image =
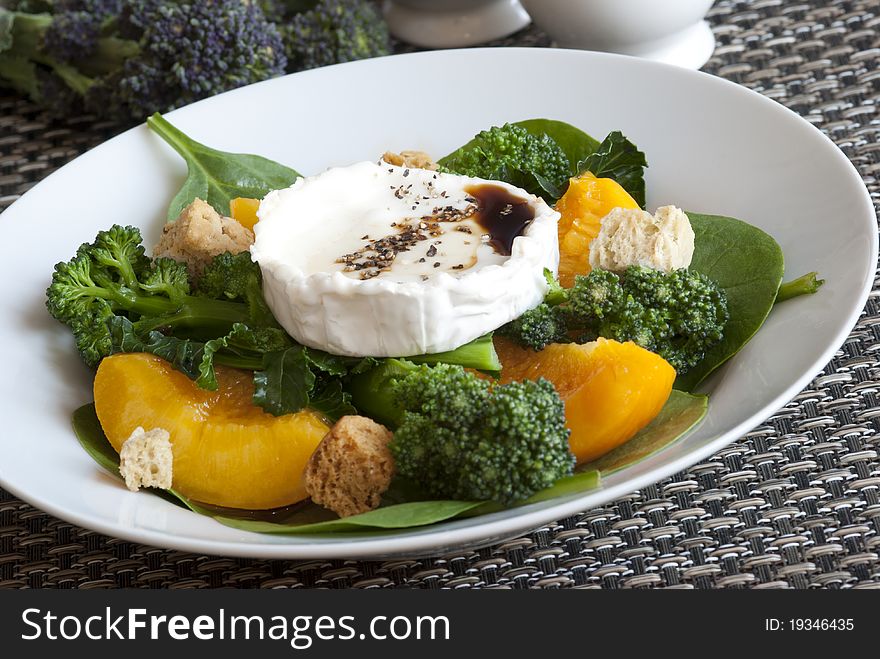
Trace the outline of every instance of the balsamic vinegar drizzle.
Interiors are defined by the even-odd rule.
[[[501,256],[510,256],[514,239],[523,233],[534,218],[534,211],[528,201],[511,193],[507,188],[493,184],[480,184],[465,188],[466,192],[475,199],[478,207],[477,213],[471,218],[489,234],[489,243]]]

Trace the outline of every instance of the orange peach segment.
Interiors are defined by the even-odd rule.
[[[230,201],[230,216],[246,228],[253,231],[254,227],[258,220],[257,213],[260,203],[260,199],[244,198],[235,198]]]
[[[552,344],[539,352],[519,346],[509,339],[496,337],[495,345],[503,365],[501,383],[542,377],[553,383],[564,402],[567,425],[571,431],[570,446],[579,463],[592,461],[630,439],[659,413],[669,397],[676,374],[674,369],[662,358],[631,342],[622,343],[601,338],[588,344]]]
[[[204,503],[233,508],[266,509],[288,505],[306,498],[303,475],[308,459],[329,429],[322,416],[308,410],[277,417],[252,404],[253,382],[252,373],[221,367],[217,367],[218,391],[205,391],[158,356],[137,353],[113,355],[104,359],[99,366],[94,383],[96,412],[107,437],[117,452],[136,427],[163,428],[169,432],[173,451],[173,488],[187,497]]]

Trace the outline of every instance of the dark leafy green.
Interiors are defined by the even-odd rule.
[[[158,112],[147,119],[148,126],[179,153],[187,163],[188,174],[183,186],[173,199],[168,211],[168,221],[176,220],[182,210],[196,198],[204,199],[220,213],[226,216],[229,212],[229,202],[236,197],[262,198],[271,190],[288,187],[300,176],[298,172],[261,156],[223,152],[210,148],[191,139],[172,125]]]
[[[810,295],[816,293],[826,281],[822,279],[818,279],[818,273],[813,271],[791,281],[782,283],[779,288],[775,301],[777,303],[803,295]]]
[[[712,372],[738,352],[761,327],[774,304],[784,271],[784,257],[780,247],[773,238],[756,227],[733,218],[687,212],[695,234],[695,250],[690,269],[703,273],[717,283],[726,293],[730,319],[725,327],[723,341],[709,350],[701,363],[676,379],[675,388],[691,392]]]
[[[263,354],[263,368],[254,372],[254,403],[275,415],[294,413],[306,407],[320,411],[333,422],[344,415],[358,413],[350,401],[351,396],[343,387],[340,377],[346,375],[353,362],[356,367],[357,361],[297,345],[281,351],[270,352]]]
[[[357,410],[351,403],[351,395],[343,389],[342,381],[329,377],[319,377],[310,399],[310,407],[319,411],[332,420],[337,420],[343,416],[357,414]]]
[[[197,341],[167,336],[157,331],[149,331],[144,338],[135,332],[133,323],[127,318],[122,316],[113,316],[109,321],[112,351],[116,353],[150,353],[165,359],[175,368],[194,380],[204,383],[204,388],[216,389],[217,385],[213,370],[213,352],[206,354],[205,344]],[[212,381],[214,386],[209,386]]]
[[[676,441],[701,421],[707,412],[708,397],[704,395],[695,395],[673,390],[667,402],[657,417],[629,441],[594,461],[581,467],[584,469],[593,470],[606,474],[622,469],[638,462]]]
[[[254,403],[275,416],[297,412],[307,406],[320,411],[332,420],[356,412],[338,377],[347,373],[346,359],[294,344],[283,331],[276,328],[251,328],[238,322],[226,336],[204,342],[164,335],[155,330],[142,337],[127,318],[116,316],[109,320],[114,352],[144,352],[160,356],[204,389],[217,390],[215,363],[254,371]]]
[[[309,367],[309,361],[306,355],[306,347],[296,346],[280,352],[268,353],[264,355],[263,370],[254,372],[254,403],[276,416],[296,412],[308,406],[311,392],[315,383],[315,376]]]
[[[615,131],[608,134],[603,141],[594,152],[578,162],[577,167],[577,173],[592,172],[596,177],[613,179],[629,193],[641,208],[645,208],[646,198],[644,175],[644,171],[647,166],[645,154],[641,151],[619,131]]]

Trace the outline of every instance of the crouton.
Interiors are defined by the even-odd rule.
[[[392,165],[411,167],[417,169],[436,170],[438,166],[426,152],[415,150],[406,150],[399,153],[389,152],[385,152],[381,159]]]
[[[187,265],[192,280],[197,281],[205,267],[215,256],[227,252],[235,254],[248,250],[254,241],[254,234],[234,219],[222,216],[206,202],[197,198],[183,210],[177,220],[165,225],[159,242],[154,250],[154,255],[167,257],[183,262]]]
[[[394,472],[394,462],[388,446],[393,434],[388,429],[368,418],[360,416],[344,416],[334,425],[312,454],[305,471],[305,487],[313,501],[333,511],[342,517],[363,513],[378,507],[382,495],[388,488]]]
[[[657,209],[654,215],[639,209],[614,208],[602,219],[599,233],[590,245],[589,261],[592,268],[620,272],[633,265],[646,267],[667,272],[688,267],[693,257],[695,236],[686,213],[674,206],[665,206]]]
[[[120,451],[120,472],[129,490],[137,491],[142,487],[153,487],[168,490],[172,485],[172,474],[173,456],[169,433],[160,427],[146,432],[142,427],[137,427],[123,444]]]

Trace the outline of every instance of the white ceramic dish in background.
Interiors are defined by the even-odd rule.
[[[870,289],[878,251],[874,209],[861,179],[844,155],[814,127],[768,98],[709,75],[627,57],[579,51],[528,49],[484,49],[423,53],[357,62],[306,72],[236,90],[171,113],[168,118],[191,136],[221,149],[259,153],[312,174],[332,165],[372,158],[389,149],[421,148],[433,154],[445,154],[490,125],[531,117],[550,117],[572,122],[599,137],[619,128],[647,153],[648,207],[674,203],[685,208],[740,217],[772,233],[785,249],[788,276],[817,269],[828,282],[817,295],[781,304],[751,343],[707,384],[713,396],[704,422],[687,437],[646,460],[607,477],[600,490],[496,514],[371,538],[261,535],[230,529],[145,492],[131,493],[99,469],[79,446],[70,429],[70,411],[91,399],[91,373],[78,361],[69,332],[47,316],[43,297],[54,263],[70,258],[79,244],[116,222],[140,225],[148,245],[156,244],[169,201],[183,180],[185,164],[145,126],[135,128],[83,155],[36,186],[2,215],[6,245],[14,245],[0,265],[0,345],[4,346],[4,377],[0,381],[4,428],[0,438],[0,485],[28,502],[70,522],[133,541],[197,552],[272,558],[414,555],[491,542],[606,502],[689,466],[744,434],[792,398],[831,358],[857,319]],[[430,103],[392,102],[427,75]],[[602,103],[595,103],[595,89],[605,90]],[[663,102],[646,106],[644,99],[664,98]]]
[[[386,0],[383,6],[383,13],[392,35],[401,40],[414,45],[427,48],[454,48],[472,46],[508,36],[528,25],[531,19],[518,0]]]
[[[708,23],[703,19],[715,0],[520,0],[536,25],[548,33],[559,46],[611,52],[636,56],[688,68],[699,69],[711,56],[715,46],[714,36]]]

